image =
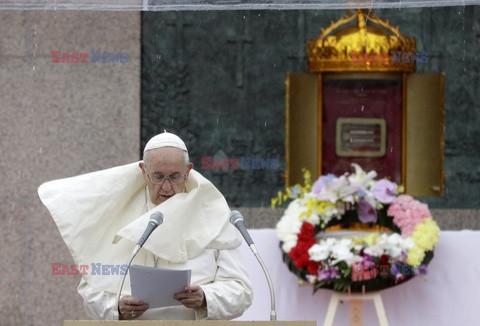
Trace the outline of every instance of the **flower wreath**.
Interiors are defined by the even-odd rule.
[[[310,173],[304,169],[305,184],[286,189],[285,193],[279,192],[277,197],[272,199],[272,208],[281,204],[289,198],[294,199],[288,206],[276,228],[283,254],[284,261],[292,272],[314,286],[314,291],[325,288],[341,291],[350,290],[354,292],[379,290],[402,283],[417,275],[426,274],[427,265],[433,257],[433,249],[437,242],[440,231],[426,204],[421,203],[410,196],[401,194],[404,188],[386,179],[374,180],[377,174],[374,170],[367,173],[357,164],[351,164],[356,169],[354,174],[346,173],[339,177],[332,174],[321,176],[312,186]],[[342,233],[329,232],[333,229],[350,235],[338,237]]]

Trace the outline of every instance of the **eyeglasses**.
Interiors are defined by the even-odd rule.
[[[164,181],[167,180],[173,185],[177,185],[183,183],[186,179],[187,176],[176,173],[168,177],[166,177],[162,174],[158,174],[151,176],[147,173],[147,175],[150,181],[154,184],[163,184]]]

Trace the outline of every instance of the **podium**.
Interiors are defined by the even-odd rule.
[[[96,326],[100,325],[111,326],[180,326],[316,326],[316,321],[243,321],[222,321],[218,320],[206,321],[197,321],[193,320],[189,321],[146,321],[142,320],[118,321],[105,321],[83,320],[64,320],[64,326]]]

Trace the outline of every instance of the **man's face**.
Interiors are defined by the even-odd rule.
[[[170,147],[164,147],[146,151],[145,162],[140,163],[144,179],[148,187],[152,203],[157,206],[177,193],[183,192],[184,186],[188,178],[189,173],[193,166],[192,163],[185,164],[184,152],[178,148]]]

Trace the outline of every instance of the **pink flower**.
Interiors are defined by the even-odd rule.
[[[388,215],[393,217],[393,221],[401,230],[401,235],[405,238],[412,234],[414,230],[416,225],[420,223],[426,218],[431,217],[431,214],[429,210],[427,205],[420,202],[416,200],[412,197],[408,195],[402,195],[397,197],[394,201],[390,206],[387,212]]]

